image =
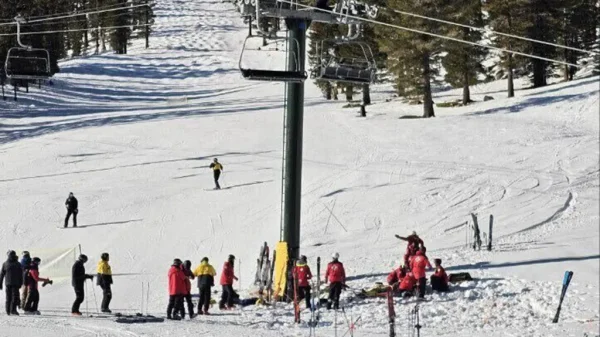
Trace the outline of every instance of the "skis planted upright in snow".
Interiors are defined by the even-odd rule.
[[[298,275],[295,267],[294,267],[293,268],[292,276],[293,280],[293,297],[294,311],[295,323],[300,323],[300,307],[298,299]],[[295,266],[295,262],[294,260],[293,265]]]
[[[477,216],[473,213],[471,214],[473,221],[474,236],[473,249],[476,250],[480,250],[482,244],[480,230],[478,224]]]
[[[492,238],[493,222],[494,218],[493,215],[490,215],[489,224],[488,241],[487,250],[490,251],[492,250]]]
[[[557,323],[558,322],[562,304],[573,275],[573,271],[565,271],[563,281],[561,294],[558,307],[554,318],[552,322]]]
[[[269,304],[273,299],[272,300],[273,288],[273,283],[274,271],[276,259],[276,252],[274,249],[273,254],[273,256],[270,268],[267,284],[266,288],[267,292],[267,297]]]
[[[393,291],[391,287],[390,288],[387,293],[388,316],[389,328],[389,337],[396,337],[395,324],[396,315],[394,306]]]

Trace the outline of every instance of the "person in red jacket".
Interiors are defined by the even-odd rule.
[[[418,284],[419,294],[419,298],[423,298],[425,294],[426,286],[426,268],[432,268],[429,261],[425,255],[423,248],[417,252],[415,257],[411,260],[411,270]]]
[[[26,303],[23,309],[27,314],[35,314],[39,315],[40,313],[38,310],[39,299],[38,282],[43,282],[43,287],[47,284],[52,284],[52,281],[49,279],[40,277],[39,274],[38,267],[41,261],[39,257],[34,257],[30,265],[26,275],[26,284],[28,288],[28,295],[26,299]]]
[[[181,320],[179,314],[183,309],[183,302],[184,296],[186,292],[186,277],[181,267],[182,263],[181,259],[175,259],[168,273],[169,284],[169,301],[167,309],[167,319]]]
[[[409,261],[410,257],[415,256],[420,249],[425,247],[422,239],[417,235],[416,231],[413,231],[412,234],[407,237],[402,237],[398,235],[394,235],[400,240],[407,241],[407,245],[406,250],[404,256],[404,261],[405,265],[409,265]]]
[[[333,304],[333,309],[339,309],[339,300],[343,286],[345,285],[346,277],[344,268],[343,264],[339,260],[339,254],[335,252],[332,256],[332,260],[327,266],[325,277],[325,284],[330,283],[329,299],[327,305],[327,309],[330,310]]]
[[[185,280],[186,290],[184,295],[184,299],[187,304],[189,316],[190,320],[197,316],[194,313],[194,305],[192,301],[191,290],[191,282],[195,277],[191,269],[191,261],[187,260],[182,264],[182,270],[185,276]],[[185,310],[181,310],[181,319],[185,318]],[[183,304],[182,307],[183,309]]]
[[[310,268],[307,264],[307,259],[305,255],[301,256],[294,269],[294,276],[296,279],[298,289],[299,299],[305,298],[306,308],[310,309],[311,307],[310,303],[311,299],[311,287],[308,281],[312,278],[312,274]]]
[[[414,290],[416,284],[416,280],[411,272],[406,270],[405,266],[403,265],[390,273],[387,278],[388,284],[393,287],[394,290],[400,294],[411,294]]]
[[[219,307],[221,310],[226,309],[233,309],[233,302],[236,295],[233,289],[233,284],[234,280],[238,280],[234,273],[234,267],[235,255],[229,255],[228,260],[224,263],[220,279],[220,283],[222,287],[222,294],[221,299],[219,303]]]
[[[433,275],[431,275],[430,280],[433,290],[440,292],[445,292],[449,290],[449,278],[444,269],[441,265],[443,260],[439,259],[434,259],[435,271]]]

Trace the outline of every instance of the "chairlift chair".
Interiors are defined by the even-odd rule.
[[[320,61],[318,66],[313,73],[313,77],[318,80],[322,80],[352,84],[369,84],[374,82],[376,71],[377,69],[372,50],[366,43],[362,42],[347,40],[342,41],[336,40],[322,40],[320,46]],[[329,55],[329,49],[325,47],[327,42],[333,42],[334,46],[349,45],[353,46],[362,53],[363,57],[351,58],[343,58]]]
[[[305,71],[300,70],[300,59],[297,53],[289,51],[293,56],[293,70],[287,70],[257,69],[246,68],[242,66],[242,61],[244,54],[247,49],[247,42],[253,38],[260,38],[262,42],[263,37],[258,37],[248,36],[244,42],[242,52],[239,61],[239,68],[244,78],[249,80],[279,82],[294,82],[298,83],[303,82],[307,79],[308,75]],[[271,52],[282,52],[278,49],[273,50],[265,49],[266,50],[258,49],[256,50]],[[269,41],[275,41],[280,40],[285,41],[285,38],[270,38]],[[292,39],[293,43],[295,43],[297,48],[296,50],[299,50],[299,43],[296,39]]]
[[[5,69],[6,77],[12,79],[20,79],[31,80],[46,79],[51,77],[50,58],[49,52],[44,49],[13,47],[8,50],[5,65]]]
[[[25,21],[22,17],[18,16],[15,19],[17,27],[17,40],[19,47],[13,47],[8,50],[4,67],[6,77],[12,79],[20,79],[29,80],[46,79],[51,77],[50,59],[50,55],[47,49],[33,48],[22,43],[20,37],[20,24]]]

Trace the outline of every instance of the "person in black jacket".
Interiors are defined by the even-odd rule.
[[[81,303],[85,300],[84,286],[86,279],[93,279],[93,275],[89,275],[85,273],[85,269],[84,265],[88,260],[87,255],[81,254],[78,259],[74,264],[72,268],[72,285],[74,289],[76,297],[72,307],[72,315],[77,316],[81,316],[82,314],[79,310]]]
[[[65,219],[64,226],[65,228],[68,227],[68,222],[71,215],[73,215],[73,227],[77,227],[78,202],[78,201],[74,196],[72,192],[70,192],[68,197],[65,203],[67,210],[67,214]]]
[[[192,319],[197,316],[194,312],[194,306],[192,301],[191,288],[191,282],[195,277],[191,269],[191,261],[187,260],[182,264],[182,269],[186,277],[186,292],[184,298],[187,304],[188,310],[189,318]],[[185,316],[185,311],[182,306],[180,311],[182,320]]]
[[[9,251],[7,261],[2,266],[0,273],[0,291],[2,288],[2,283],[5,282],[6,290],[6,298],[5,307],[7,315],[19,315],[17,311],[17,306],[19,306],[19,290],[23,283],[23,270],[21,265],[19,262],[17,254],[13,250]]]

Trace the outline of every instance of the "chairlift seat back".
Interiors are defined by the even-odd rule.
[[[48,51],[44,49],[29,49],[17,47],[12,47],[8,52],[5,64],[5,72],[7,77],[13,79],[45,79],[51,77],[50,60]]]

